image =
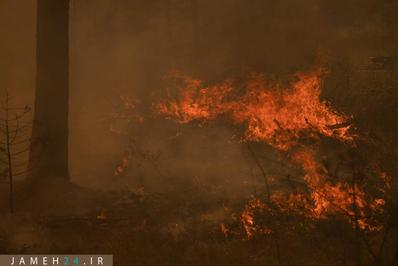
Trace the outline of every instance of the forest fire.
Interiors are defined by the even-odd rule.
[[[332,182],[325,169],[317,162],[316,157],[315,145],[309,145],[301,140],[306,139],[313,139],[319,141],[321,136],[335,139],[340,142],[351,145],[355,140],[355,136],[350,129],[349,116],[339,113],[332,108],[329,103],[320,99],[324,71],[319,69],[309,73],[298,73],[289,85],[283,85],[281,81],[267,82],[264,75],[252,75],[239,91],[232,81],[228,80],[216,85],[206,86],[203,82],[175,72],[172,76],[177,85],[178,93],[175,98],[170,97],[156,106],[156,111],[160,114],[174,120],[178,123],[184,124],[194,121],[198,121],[202,124],[222,116],[228,116],[234,125],[246,127],[241,141],[263,142],[282,152],[289,153],[293,163],[298,165],[304,172],[304,182],[307,188],[306,192],[287,193],[278,191],[269,197],[271,202],[265,203],[257,199],[250,201],[247,205],[240,218],[248,239],[252,238],[255,233],[271,232],[269,228],[261,228],[256,225],[254,214],[256,210],[270,210],[268,204],[278,207],[280,211],[289,212],[293,211],[311,219],[324,219],[330,214],[339,214],[346,218],[350,223],[363,229],[374,230],[381,229],[368,223],[366,217],[366,210],[379,211],[385,203],[383,199],[368,200],[362,188],[356,184],[351,185],[347,182]]]
[[[111,266],[191,265],[366,266],[398,265],[398,0],[331,1],[265,0],[103,0],[95,1],[49,0],[26,1],[0,0],[1,37],[0,52],[0,266],[19,264],[15,258],[29,258],[31,254],[43,254],[32,265],[50,265],[42,257],[51,258],[50,254],[64,254],[52,264],[72,265]]]
[[[311,191],[311,197],[313,204],[311,211],[314,218],[325,218],[327,214],[334,213],[340,213],[352,222],[357,225],[362,229],[376,230],[381,228],[367,223],[366,214],[366,210],[370,210],[372,212],[382,211],[385,200],[378,198],[372,200],[368,199],[365,193],[358,184],[337,182],[334,183],[330,182],[330,178],[325,174],[326,172],[316,161],[314,151],[307,149],[294,154],[294,159],[305,171],[304,179],[308,187]]]
[[[338,113],[331,108],[327,102],[320,100],[322,81],[322,71],[318,70],[313,72],[296,74],[296,80],[286,88],[279,82],[268,85],[263,75],[253,75],[243,87],[243,93],[238,93],[231,81],[225,81],[220,84],[211,86],[205,86],[202,81],[190,78],[181,74],[174,74],[173,78],[179,83],[179,94],[176,99],[168,99],[156,106],[157,112],[175,120],[179,123],[188,123],[196,120],[202,122],[213,120],[222,115],[229,115],[235,125],[247,125],[243,139],[247,141],[262,141],[282,150],[286,150],[297,143],[297,139],[304,133],[314,137],[318,134],[344,141],[352,141],[354,136],[349,133],[350,126],[348,122],[349,117]]]

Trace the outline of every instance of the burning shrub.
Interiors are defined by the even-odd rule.
[[[264,75],[254,74],[241,86],[235,84],[230,79],[215,85],[205,85],[202,81],[188,77],[180,73],[173,73],[172,76],[178,92],[175,97],[170,97],[170,89],[166,99],[155,106],[158,113],[181,124],[198,121],[202,124],[222,116],[228,117],[234,125],[245,128],[242,138],[242,142],[263,142],[273,147],[280,152],[288,154],[294,166],[303,173],[302,181],[304,189],[289,192],[284,190],[271,193],[265,201],[254,199],[249,202],[240,216],[247,238],[251,239],[256,233],[265,234],[271,234],[274,230],[259,221],[260,217],[266,217],[277,213],[281,214],[298,215],[312,220],[325,219],[331,215],[341,215],[353,225],[364,230],[377,230],[381,227],[370,223],[375,212],[382,212],[385,202],[383,198],[372,197],[365,192],[364,185],[358,181],[358,174],[355,170],[349,169],[354,177],[354,181],[344,176],[333,179],[323,165],[316,160],[317,143],[321,142],[321,137],[333,139],[349,146],[355,147],[356,135],[351,131],[350,117],[334,110],[328,102],[320,99],[324,71],[320,69],[307,73],[298,73],[289,85],[284,85],[280,82],[267,82]],[[224,224],[221,228],[225,235],[229,233],[229,229]],[[316,140],[310,145],[303,140],[309,138]]]

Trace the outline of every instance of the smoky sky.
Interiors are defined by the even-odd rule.
[[[356,64],[361,64],[374,55],[395,55],[398,49],[398,2],[390,0],[339,0],[335,1],[321,0],[250,0],[194,0],[190,1],[174,0],[72,0],[70,18],[70,161],[72,177],[76,182],[91,184],[112,174],[112,165],[123,152],[125,140],[110,134],[104,121],[120,104],[119,97],[124,94],[140,99],[148,108],[154,94],[162,88],[162,78],[170,69],[178,69],[196,77],[211,81],[242,75],[253,71],[274,74],[283,74],[309,69],[323,60],[332,61],[337,58],[345,58]],[[136,129],[137,136],[146,136],[139,139],[150,152],[160,151],[172,167],[171,175],[199,175],[216,176],[226,172],[222,169],[235,169],[230,165],[243,160],[240,146],[228,146],[233,133],[222,127],[210,128],[206,134],[185,128],[182,140],[173,142],[168,141],[179,130],[156,118],[152,122],[147,122],[143,129]],[[36,0],[0,0],[0,89],[8,88],[17,105],[33,105],[35,77],[35,40]],[[250,166],[242,166],[238,172],[227,170],[228,174],[245,175]],[[143,176],[157,174],[143,170],[143,166],[135,174]],[[212,162],[207,158],[212,155]]]

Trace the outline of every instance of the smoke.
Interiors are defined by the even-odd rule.
[[[101,186],[114,182],[113,171],[133,137],[146,153],[159,155],[156,160],[132,156],[130,166],[124,178],[136,184],[163,188],[170,184],[169,178],[205,183],[210,182],[232,182],[231,187],[239,188],[243,177],[251,177],[252,166],[239,143],[233,141],[234,132],[226,126],[218,125],[199,130],[186,126],[179,126],[153,117],[151,107],[154,97],[164,86],[162,78],[170,69],[179,69],[202,79],[216,82],[229,77],[241,77],[253,72],[281,75],[306,70],[318,64],[332,61],[336,56],[346,58],[355,63],[359,63],[376,54],[395,52],[397,36],[392,26],[395,22],[386,20],[386,7],[375,0],[357,1],[296,0],[282,1],[269,0],[265,1],[197,1],[197,6],[190,1],[148,1],[110,0],[82,1],[72,0],[70,31],[71,36],[70,141],[70,165],[72,177],[75,182],[89,186]],[[0,5],[0,33],[2,37],[0,44],[0,88],[8,87],[19,105],[33,104],[35,75],[35,2],[4,0]],[[123,104],[120,100],[120,94],[141,100],[141,112],[145,119],[144,123],[136,123],[130,137],[120,136],[109,131],[108,117]],[[386,36],[390,36],[393,40],[385,43]]]

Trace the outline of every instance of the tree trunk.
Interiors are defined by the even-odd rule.
[[[36,56],[37,62],[36,87],[34,117],[34,123],[32,131],[32,141],[30,159],[30,164],[33,170],[31,177],[36,178],[60,178],[69,179],[68,162],[68,122],[69,88],[69,0],[37,0],[37,52]]]
[[[199,56],[199,32],[199,20],[198,15],[199,17],[198,8],[198,4],[199,4],[197,0],[191,0],[192,10],[192,21],[193,41],[193,59],[195,63]]]

